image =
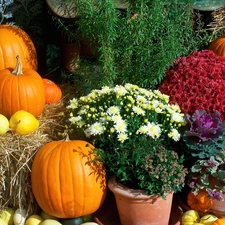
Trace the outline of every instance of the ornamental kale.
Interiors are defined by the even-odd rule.
[[[220,113],[217,111],[208,114],[205,110],[201,109],[202,110],[196,110],[194,114],[191,116],[188,114],[185,115],[185,119],[187,123],[186,127],[184,132],[183,139],[188,148],[187,152],[188,151],[193,157],[206,158],[213,156],[218,153],[225,148],[225,122],[221,121]]]
[[[206,190],[212,199],[223,200],[223,198],[221,194],[225,192],[225,167],[224,169],[225,163],[225,151],[220,152],[214,156],[212,156],[207,159],[201,160],[197,160],[193,166],[191,168],[189,175],[189,179],[188,183],[190,188],[191,188],[193,193],[196,194],[202,189]]]

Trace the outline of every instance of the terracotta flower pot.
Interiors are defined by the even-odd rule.
[[[130,189],[116,182],[115,175],[109,179],[108,187],[113,193],[115,197],[118,211],[120,219],[121,225],[168,225],[170,216],[173,196],[173,193],[167,195],[165,200],[160,197],[161,196],[155,195],[146,195],[143,191],[139,190]]]

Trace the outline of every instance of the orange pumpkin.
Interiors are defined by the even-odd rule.
[[[19,55],[17,58],[17,64],[15,70],[9,69],[5,69],[0,71],[0,114],[2,114],[9,118],[16,112],[20,110],[24,110],[32,114],[36,117],[40,115],[44,109],[45,103],[45,91],[42,79],[40,75],[36,71],[28,69],[22,69],[22,66]]]
[[[223,35],[219,37],[218,38],[211,42],[211,44],[210,44],[208,49],[211,50],[215,53],[220,56],[225,57],[225,35]]]
[[[209,196],[207,191],[203,190],[200,190],[197,195],[193,194],[194,193],[190,191],[188,194],[187,198],[187,202],[190,208],[197,211],[202,212],[207,212],[212,206],[212,200]]]
[[[42,147],[35,156],[32,166],[31,177],[32,191],[37,202],[42,209],[44,211],[50,215],[60,218],[75,218],[91,214],[99,208],[105,199],[107,189],[106,184],[105,171],[102,163],[91,161],[95,158],[95,154],[89,153],[93,150],[94,146],[85,141],[79,140],[66,140],[62,141],[52,141]]]
[[[16,64],[16,55],[20,55],[21,60],[23,67],[37,71],[37,67],[38,63],[36,50],[34,45],[31,39],[27,33],[21,29],[13,25],[5,24],[0,26],[0,70],[7,68],[13,68]]]
[[[44,78],[43,77],[43,81],[45,88],[46,103],[56,103],[60,101],[62,96],[62,92],[60,88],[52,81],[48,79]]]
[[[225,218],[223,217],[224,218],[220,218],[213,222],[211,225],[225,225]]]

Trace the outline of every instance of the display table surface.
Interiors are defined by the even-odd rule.
[[[115,200],[114,195],[109,191],[105,200],[103,204],[99,210],[94,214],[94,221],[100,225],[121,225],[120,222],[118,213]],[[180,219],[182,215],[183,211],[182,210],[175,201],[173,201],[172,208],[171,212],[169,225],[180,225]]]

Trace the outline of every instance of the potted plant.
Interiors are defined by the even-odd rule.
[[[68,125],[68,132],[78,135],[79,132],[85,134],[85,138],[95,146],[94,150],[97,155],[97,159],[105,164],[107,171],[116,176],[108,181],[111,191],[113,186],[117,188],[122,185],[123,189],[126,187],[132,188],[130,192],[133,197],[136,195],[139,197],[148,196],[141,200],[141,201],[148,205],[158,205],[161,199],[163,205],[167,206],[166,211],[160,211],[150,215],[144,210],[148,206],[140,207],[140,202],[136,203],[142,211],[141,218],[136,218],[140,221],[146,214],[154,220],[154,224],[167,225],[169,219],[171,203],[166,203],[165,199],[172,200],[172,194],[180,190],[183,187],[186,170],[183,166],[183,158],[178,156],[172,147],[174,143],[179,141],[180,137],[180,130],[184,122],[184,116],[180,111],[179,105],[169,105],[169,96],[163,94],[157,90],[148,90],[132,84],[127,83],[124,85],[117,85],[111,88],[106,86],[98,90],[92,90],[88,95],[71,99],[67,107]],[[130,207],[121,207],[128,209],[130,221],[124,221],[125,216],[120,211],[120,206],[118,206],[120,218],[122,224],[138,224],[132,221],[132,215],[136,215]],[[142,190],[141,194],[136,193],[137,189]],[[121,184],[119,186],[115,181]],[[117,203],[121,200],[121,193],[120,198]]]

